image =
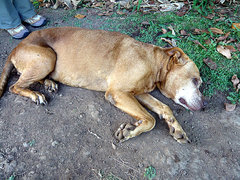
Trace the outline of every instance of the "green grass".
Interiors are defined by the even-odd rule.
[[[161,40],[161,37],[167,37],[175,39],[177,42],[178,47],[182,48],[185,53],[194,61],[200,70],[201,76],[204,82],[203,89],[203,94],[210,97],[220,91],[228,94],[235,104],[240,98],[239,93],[235,93],[231,83],[231,77],[236,73],[240,79],[240,54],[238,51],[232,53],[232,59],[228,59],[216,51],[216,47],[219,45],[225,45],[224,42],[218,42],[214,39],[221,36],[224,36],[211,33],[193,34],[194,29],[208,29],[212,27],[222,29],[224,33],[231,32],[229,38],[234,38],[238,42],[240,42],[240,31],[238,30],[231,29],[232,22],[236,22],[239,16],[239,12],[235,12],[231,18],[227,17],[221,21],[216,21],[219,17],[216,15],[212,20],[204,18],[196,12],[191,12],[181,17],[172,12],[168,13],[143,15],[140,13],[136,13],[127,16],[114,14],[110,17],[103,19],[96,16],[99,20],[100,27],[98,28],[113,31],[117,31],[131,36],[140,41],[153,44],[164,47],[168,45],[167,43]],[[216,63],[218,68],[215,70],[211,70],[208,66],[203,63],[203,58],[209,58]],[[162,34],[162,28],[166,29],[171,25],[177,34],[173,36],[170,31],[166,34]],[[89,28],[92,28],[93,20],[85,19],[82,21],[85,25],[89,23]],[[205,50],[201,47],[193,42],[193,40],[198,40],[201,44],[205,46],[207,50]],[[180,34],[180,30],[185,30],[190,36],[183,36]],[[211,44],[207,45],[204,41],[211,38]],[[142,25],[142,21],[147,21],[150,25]],[[237,49],[234,43],[228,43]],[[81,24],[75,24],[75,26],[81,26]]]

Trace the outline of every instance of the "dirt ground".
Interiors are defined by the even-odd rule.
[[[240,179],[240,106],[233,112],[225,112],[223,105],[225,97],[222,93],[208,99],[209,103],[205,111],[191,112],[186,110],[164,97],[156,90],[152,94],[156,97],[170,106],[176,117],[187,133],[192,142],[191,144],[179,144],[169,135],[166,123],[155,115],[157,122],[156,127],[151,131],[123,143],[116,143],[113,137],[113,133],[122,122],[134,121],[131,117],[117,109],[104,99],[104,93],[91,91],[59,84],[59,91],[52,94],[45,91],[41,85],[32,86],[46,95],[49,104],[45,106],[38,106],[29,100],[6,91],[0,101],[0,179],[4,180],[14,175],[16,179],[45,179],[79,179],[84,180],[107,179],[132,179],[136,180],[147,179],[144,175],[145,169],[150,165],[156,168],[156,179],[229,179]],[[3,66],[9,53],[21,41],[11,39],[5,31],[0,30],[0,72],[2,72]],[[60,9],[56,10],[44,9],[39,12],[47,17],[50,21],[47,27],[72,25],[75,20],[69,21],[64,21],[65,11]],[[93,22],[97,14],[89,11],[85,21],[89,19]],[[8,86],[14,83],[18,77],[13,70]],[[97,28],[98,21],[96,17],[95,24],[91,24],[93,28]],[[82,27],[89,27],[83,23]]]

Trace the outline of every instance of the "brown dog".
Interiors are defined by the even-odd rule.
[[[169,127],[171,135],[180,143],[188,142],[189,140],[181,126],[177,121],[169,107],[148,94],[157,86],[165,96],[172,99],[177,103],[191,110],[200,110],[203,106],[203,102],[199,87],[202,82],[198,69],[192,60],[179,48],[163,48],[137,41],[130,37],[116,32],[110,32],[99,30],[91,30],[69,27],[53,28],[33,32],[14,49],[9,56],[2,73],[0,81],[0,95],[1,97],[13,64],[21,74],[19,79],[14,85],[10,87],[11,92],[30,98],[37,104],[47,104],[43,94],[29,90],[28,87],[35,82],[43,83],[48,90],[53,91],[57,91],[57,85],[51,79],[55,80],[70,86],[85,88],[98,91],[106,91],[105,98],[118,108],[132,116],[137,120],[134,124],[128,123],[122,124],[115,134],[116,138],[120,140],[125,140],[137,136],[143,132],[150,131],[155,125],[155,120],[141,104],[160,115],[165,119]]]

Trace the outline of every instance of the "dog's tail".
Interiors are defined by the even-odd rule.
[[[3,71],[0,78],[0,97],[1,97],[7,84],[7,81],[10,75],[11,71],[13,67],[13,65],[11,61],[11,58],[12,54],[10,54],[3,69]]]

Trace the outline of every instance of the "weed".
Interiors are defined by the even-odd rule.
[[[239,42],[240,42],[239,29],[231,29],[231,25],[234,21],[234,17],[226,17],[221,21],[215,21],[220,17],[216,16],[211,20],[201,16],[196,12],[191,12],[181,17],[172,12],[168,13],[156,14],[150,14],[144,15],[140,13],[135,13],[128,16],[121,16],[115,13],[110,17],[99,19],[100,29],[112,31],[117,31],[131,36],[140,41],[157,45],[163,47],[169,46],[166,42],[162,41],[161,37],[176,39],[177,44],[196,64],[200,70],[201,76],[203,80],[203,95],[211,97],[219,91],[228,93],[232,91],[231,77],[235,74],[240,74],[240,52],[232,52],[232,59],[228,59],[216,51],[216,48],[219,44],[226,45],[226,42],[217,42],[215,39],[223,35],[221,35],[210,33],[194,34],[194,29],[208,29],[212,27],[222,29],[224,33],[230,32],[231,33],[228,39],[232,38]],[[213,70],[208,67],[202,60],[206,58],[209,58],[217,64],[217,69]],[[176,35],[172,35],[171,31],[169,31],[165,34],[162,33],[162,28],[167,29],[171,25],[175,31]],[[197,40],[208,50],[204,49],[192,41]],[[188,36],[182,36],[179,32],[184,29],[187,32]],[[90,25],[94,23],[89,19],[84,19],[85,23]],[[237,102],[237,98],[233,94],[228,96],[233,98],[234,102]],[[204,42],[210,38],[210,45]],[[234,42],[227,44],[236,47]],[[143,21],[148,21],[147,25],[142,24]],[[75,24],[76,26],[80,26],[80,24]],[[240,15],[238,11],[238,16]]]
[[[32,3],[35,9],[39,9],[40,6],[40,2],[37,0],[32,0]]]
[[[152,166],[150,166],[146,168],[145,169],[144,177],[147,177],[149,179],[147,180],[152,180],[156,175],[156,169]]]

